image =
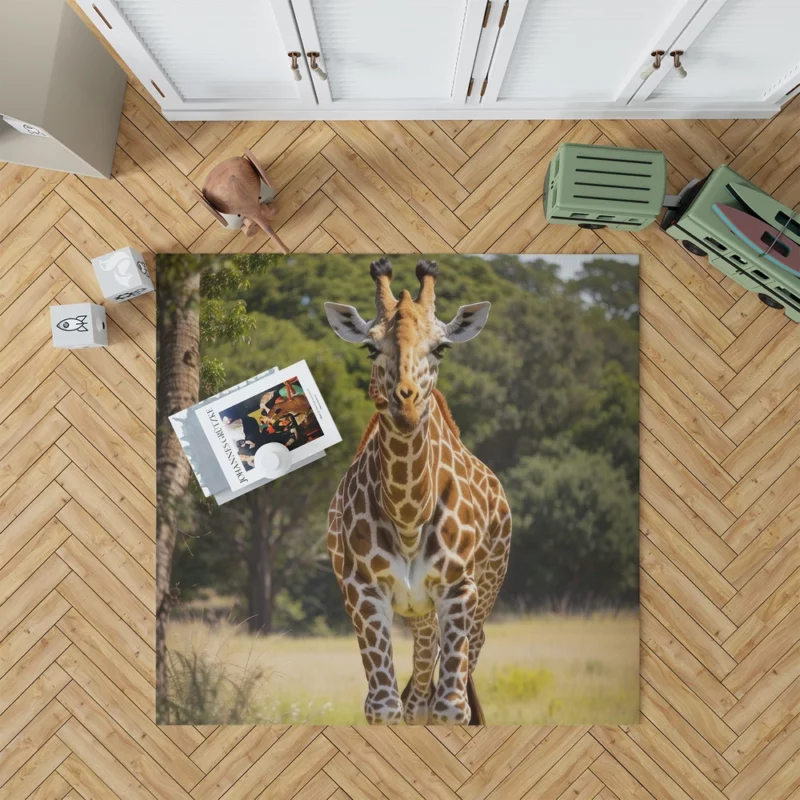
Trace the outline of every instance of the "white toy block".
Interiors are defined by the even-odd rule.
[[[130,247],[125,247],[119,250],[91,259],[104,298],[120,302],[154,290],[153,284],[143,257],[139,252]]]
[[[89,302],[67,305],[50,306],[51,324],[54,348],[75,349],[108,346],[108,336],[106,322],[106,310],[102,307]]]

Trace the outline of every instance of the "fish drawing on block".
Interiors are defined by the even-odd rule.
[[[65,332],[88,332],[88,326],[86,320],[88,315],[81,315],[74,317],[64,319],[58,322],[56,327]]]
[[[760,255],[779,267],[796,275],[800,275],[800,245],[788,238],[777,229],[760,219],[741,210],[725,204],[714,204],[712,208],[728,227],[741,239]]]

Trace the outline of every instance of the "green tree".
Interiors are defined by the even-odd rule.
[[[599,601],[617,604],[630,604],[636,602],[638,581],[637,545],[638,541],[638,497],[630,489],[626,475],[603,453],[588,453],[569,445],[552,443],[538,455],[525,457],[502,477],[514,516],[511,554],[508,574],[500,598],[506,604],[534,608],[546,602],[557,602],[567,607],[593,604]]]
[[[157,521],[156,620],[157,631],[156,662],[159,712],[168,715],[168,705],[164,702],[167,683],[166,647],[166,631],[172,600],[171,583],[173,560],[179,527],[187,516],[185,494],[190,478],[190,468],[169,422],[169,416],[197,402],[202,376],[211,374],[203,369],[200,353],[201,342],[225,338],[240,339],[252,325],[237,302],[223,299],[232,291],[244,288],[250,275],[267,267],[271,259],[249,256],[222,257],[175,254],[160,257],[158,262],[159,366],[157,415],[158,515]],[[224,369],[218,363],[213,370],[216,380],[224,381]]]
[[[197,541],[188,541],[181,562],[185,579],[194,583],[203,581],[197,572],[206,569],[217,556],[213,551],[220,537],[229,541],[223,551],[235,562],[220,566],[230,575],[246,576],[237,588],[237,593],[245,586],[248,625],[252,631],[272,632],[278,597],[286,588],[294,599],[293,582],[300,570],[324,571],[325,578],[338,590],[330,570],[325,542],[328,506],[340,479],[349,464],[373,409],[345,356],[347,345],[337,339],[325,342],[307,337],[294,322],[253,313],[246,342],[235,342],[227,338],[205,348],[203,353],[225,364],[229,383],[236,383],[273,366],[306,360],[331,412],[345,443],[330,449],[324,458],[282,478],[278,481],[213,510],[205,522],[218,535]],[[368,360],[362,355],[363,372],[368,373]],[[291,362],[285,355],[291,351]]]

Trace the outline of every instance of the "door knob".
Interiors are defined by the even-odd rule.
[[[328,77],[327,73],[318,65],[318,60],[322,55],[316,51],[310,51],[306,54],[310,60],[310,67],[311,71],[317,74],[322,81],[326,81]]]
[[[303,55],[299,52],[291,51],[288,54],[291,60],[290,64],[290,68],[293,74],[293,79],[296,81],[302,81],[302,76],[299,68],[298,59]]]
[[[681,57],[685,52],[681,50],[670,51],[670,54],[673,58],[674,68],[676,69],[678,77],[682,79],[686,78],[687,72],[683,66],[681,62]]]
[[[654,71],[660,68],[665,51],[657,50],[650,53],[654,60],[653,63],[640,73],[641,80],[645,80],[651,76]]]

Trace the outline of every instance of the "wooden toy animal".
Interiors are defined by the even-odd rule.
[[[273,229],[269,221],[278,212],[268,204],[274,197],[274,189],[268,177],[251,151],[246,149],[243,156],[226,159],[212,169],[205,180],[200,198],[206,207],[223,226],[230,229],[242,228],[247,236],[254,236],[259,227],[276,242],[281,252],[288,253],[288,249]]]

